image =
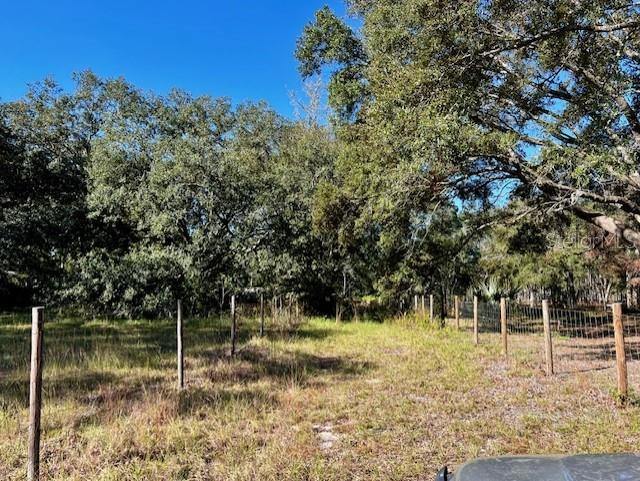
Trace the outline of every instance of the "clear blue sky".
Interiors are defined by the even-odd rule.
[[[249,100],[265,100],[284,115],[291,115],[289,91],[299,89],[301,83],[293,54],[296,41],[306,23],[312,19],[315,11],[326,4],[342,16],[346,15],[343,0],[180,0],[106,0],[35,0],[7,1],[3,3],[0,19],[0,99],[5,101],[22,97],[28,84],[50,76],[66,87],[71,85],[71,72],[89,69],[104,77],[123,76],[139,87],[163,94],[173,87],[179,87],[192,93],[230,97],[235,103]]]

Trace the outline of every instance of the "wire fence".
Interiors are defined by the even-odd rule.
[[[561,374],[610,370],[615,373],[619,358],[616,353],[616,337],[613,312],[610,305],[606,311],[602,308],[576,308],[572,309],[552,307],[548,307],[551,353],[554,373]],[[509,355],[525,361],[534,368],[544,370],[547,365],[547,357],[545,347],[544,309],[542,305],[522,304],[514,302],[506,302],[506,336]],[[621,319],[628,378],[632,384],[640,382],[640,314],[622,314]],[[503,343],[501,307],[498,302],[477,302],[477,330],[479,343]],[[447,322],[452,327],[472,333],[474,329],[474,318],[476,314],[473,300],[463,299],[454,302]]]

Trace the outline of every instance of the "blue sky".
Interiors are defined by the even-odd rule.
[[[6,101],[22,97],[28,84],[50,76],[66,87],[71,86],[71,72],[89,69],[104,77],[123,76],[139,87],[163,94],[173,87],[178,87],[197,95],[228,96],[236,103],[248,100],[265,100],[284,115],[292,115],[289,92],[300,88],[301,82],[293,54],[296,41],[304,26],[323,5],[329,5],[341,16],[347,15],[342,0],[264,0],[260,1],[208,0],[157,1],[143,0],[78,1],[74,0],[23,0],[3,2],[0,18],[0,43],[3,47],[0,57],[0,99]]]

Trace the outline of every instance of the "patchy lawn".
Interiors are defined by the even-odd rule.
[[[473,347],[469,333],[394,324],[339,324],[315,319],[294,330],[271,332],[264,340],[244,334],[238,356],[232,361],[226,355],[227,326],[215,321],[188,321],[185,330],[186,362],[186,391],[176,390],[175,331],[173,322],[57,322],[46,325],[42,465],[43,480],[432,480],[442,464],[454,466],[476,456],[533,453],[619,452],[636,450],[640,442],[640,407],[617,408],[610,394],[615,384],[612,371],[588,371],[545,378],[538,361],[525,351],[515,351],[509,363],[501,359],[497,339],[488,335],[480,347]],[[29,325],[21,323],[0,325],[0,479],[25,479],[29,344]]]

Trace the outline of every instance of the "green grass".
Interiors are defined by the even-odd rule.
[[[240,352],[234,360],[227,357],[228,323],[215,320],[188,321],[185,330],[187,390],[176,390],[175,327],[173,322],[110,322],[67,320],[46,325],[42,463],[43,480],[365,480],[408,480],[431,479],[443,464],[454,466],[473,457],[508,454],[636,451],[640,437],[640,408],[617,409],[610,393],[612,378],[598,371],[546,378],[525,354],[515,354],[509,362],[502,361],[497,341],[473,347],[469,334],[408,324],[339,324],[314,319],[293,330],[270,331],[264,340],[251,335],[256,325],[243,326]],[[29,326],[22,321],[0,324],[0,479],[25,479],[28,387]]]

